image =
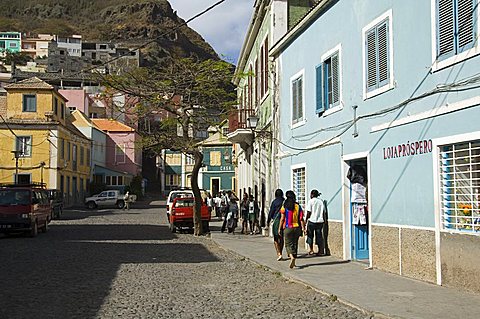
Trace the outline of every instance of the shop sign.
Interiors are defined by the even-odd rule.
[[[426,140],[417,141],[413,142],[407,141],[407,143],[397,145],[383,148],[383,155],[385,160],[390,159],[396,158],[413,156],[422,154],[431,153],[433,148],[432,139]]]
[[[231,171],[233,170],[231,165],[228,165],[224,166],[219,166],[221,167],[215,166],[208,166],[208,170],[211,171]]]

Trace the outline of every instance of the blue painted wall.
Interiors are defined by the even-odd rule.
[[[371,158],[371,195],[372,221],[378,223],[434,227],[434,205],[433,164],[435,160],[430,153],[384,160],[383,148],[404,143],[450,136],[480,130],[480,112],[478,106],[376,132],[371,131],[373,126],[456,102],[480,95],[480,89],[437,94],[427,97],[391,112],[359,121],[357,125],[359,135],[354,139],[352,127],[342,134],[345,126],[323,131],[319,130],[351,121],[355,117],[352,106],[357,105],[357,116],[363,116],[395,106],[413,96],[417,96],[435,89],[437,85],[457,82],[469,77],[476,76],[480,69],[480,55],[437,71],[432,71],[432,22],[431,1],[386,1],[365,0],[361,1],[338,1],[322,14],[280,54],[280,82],[281,142],[297,148],[307,148],[315,143],[339,136],[342,143],[288,157],[281,159],[280,183],[284,189],[291,189],[291,165],[307,163],[307,193],[315,186],[322,191],[325,199],[330,199],[330,217],[337,219],[342,219],[341,186],[344,179],[341,175],[342,155],[369,151]],[[363,52],[362,29],[388,10],[392,10],[393,54],[393,66],[394,88],[377,96],[364,100],[363,93]],[[315,67],[321,63],[321,56],[341,43],[341,60],[342,110],[326,116],[315,115]],[[304,69],[305,105],[306,125],[291,129],[291,111],[290,78]],[[282,151],[294,154],[299,152],[282,146]]]

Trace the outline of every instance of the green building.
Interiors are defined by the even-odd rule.
[[[13,53],[19,53],[21,50],[21,33],[17,32],[0,32],[0,52],[3,52],[7,51]]]

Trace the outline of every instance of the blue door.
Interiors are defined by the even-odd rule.
[[[354,258],[357,260],[365,259],[369,259],[369,252],[368,229],[368,225],[353,225],[354,229]]]
[[[357,224],[352,223],[351,231],[352,251],[352,259],[357,260],[363,260],[367,259],[368,260],[370,256],[369,251],[370,247],[368,241],[368,217],[367,220],[367,224],[363,225]],[[353,215],[354,206],[355,204],[351,202],[350,205],[350,220],[352,221],[354,220]],[[350,183],[350,198],[352,198],[352,188]],[[362,202],[362,204],[366,205],[366,202]]]

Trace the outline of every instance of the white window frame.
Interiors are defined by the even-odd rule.
[[[393,50],[394,46],[393,39],[393,13],[392,9],[390,9],[375,19],[363,28],[362,29],[362,58],[363,86],[363,99],[365,100],[381,94],[394,88],[394,72],[393,63],[394,57]],[[366,65],[366,54],[365,47],[366,35],[367,31],[368,31],[387,18],[388,18],[388,22],[389,32],[388,36],[389,38],[389,73],[390,78],[389,83],[381,87],[369,92],[367,92]]]
[[[477,31],[476,29],[477,38],[474,42],[474,47],[463,52],[459,54],[453,56],[437,62],[437,19],[436,0],[431,0],[431,23],[432,45],[432,68],[431,66],[432,73],[443,69],[463,61],[480,54],[480,47],[478,44],[478,37],[480,34],[480,25],[479,21],[480,15],[480,9],[478,6],[478,0],[477,3],[477,14],[475,18],[477,22]]]
[[[324,117],[342,110],[344,105],[343,98],[343,76],[342,69],[343,71],[342,58],[342,46],[340,42],[333,48],[328,51],[321,56],[321,64],[323,65],[326,60],[330,58],[336,53],[338,54],[338,72],[339,80],[338,78],[339,84],[339,105],[333,107],[328,109],[322,113],[323,118]],[[322,69],[322,91],[323,91],[324,83],[325,79],[323,79],[323,66]],[[325,92],[322,93],[322,99],[324,99]]]
[[[432,140],[432,145],[433,149],[432,151],[434,174],[434,192],[435,214],[435,220],[436,228],[439,232],[446,233],[452,233],[465,235],[480,236],[480,232],[469,232],[461,231],[453,229],[447,229],[443,227],[441,219],[442,215],[441,200],[441,189],[440,185],[441,181],[440,176],[440,167],[439,163],[440,149],[441,146],[456,144],[476,140],[480,140],[480,131],[441,138]]]
[[[305,172],[305,194],[304,192],[305,204],[302,206],[301,204],[303,210],[305,211],[305,207],[304,207],[307,203],[308,199],[307,192],[308,194],[307,175],[307,170],[306,163],[300,163],[302,164],[291,165],[290,170],[290,176],[291,190],[295,190],[293,178],[293,174],[294,170],[302,169],[303,168]],[[295,194],[297,198],[297,200],[298,202],[299,194]]]
[[[302,126],[306,123],[305,108],[305,69],[303,69],[297,73],[290,78],[289,87],[289,97],[290,103],[289,101],[291,117],[290,118],[291,128],[293,129]],[[298,121],[294,123],[293,112],[293,82],[301,77],[302,79],[302,118],[298,120]]]
[[[28,151],[24,153],[23,152],[19,154],[19,157],[23,158],[32,157],[32,144],[33,138],[30,134],[30,136],[17,136],[17,138],[15,140],[15,150],[19,151],[23,151],[21,150],[25,149]],[[29,141],[23,141],[23,139],[29,139]],[[26,146],[23,148],[20,146],[24,145]],[[20,139],[22,139],[22,142],[20,142]]]
[[[434,202],[435,230],[436,260],[436,272],[437,274],[436,281],[438,285],[442,284],[440,247],[441,245],[441,233],[448,233],[461,234],[467,236],[479,236],[480,234],[478,234],[467,232],[459,232],[449,229],[443,229],[441,222],[441,213],[442,215],[441,207],[440,184],[440,176],[439,157],[440,153],[439,150],[440,146],[459,143],[467,141],[476,140],[480,139],[480,131],[446,137],[442,138],[432,139],[433,178],[434,184]]]

